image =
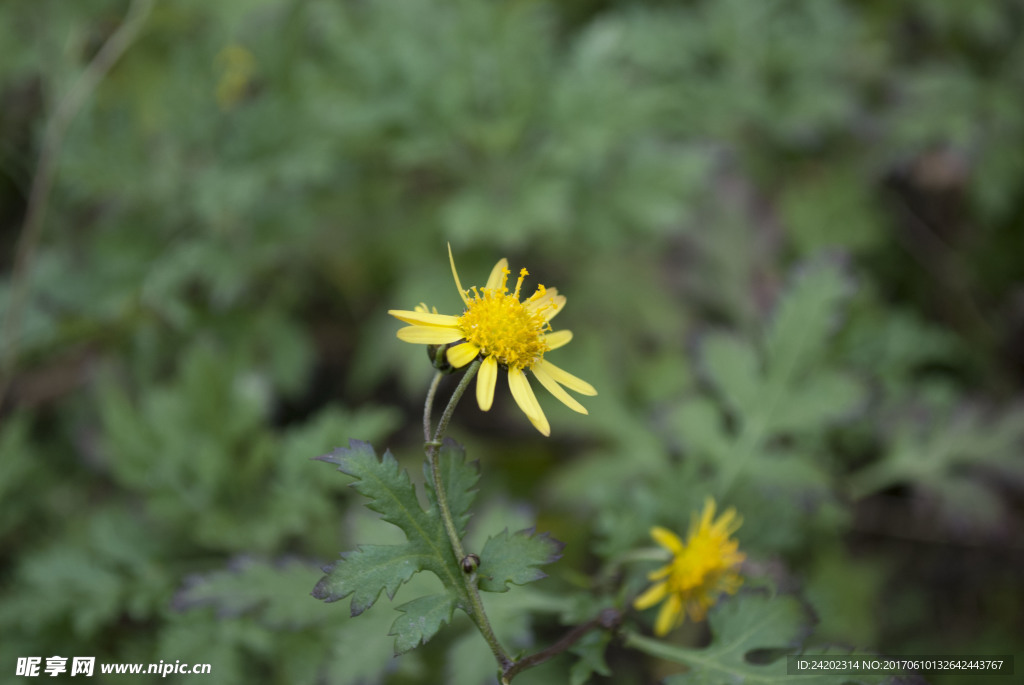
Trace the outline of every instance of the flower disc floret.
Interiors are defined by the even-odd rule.
[[[543,355],[549,348],[544,335],[552,329],[546,317],[547,310],[555,305],[550,303],[544,308],[529,308],[518,299],[523,280],[528,273],[526,269],[522,269],[515,291],[508,294],[507,286],[508,269],[504,269],[500,288],[484,288],[482,292],[475,289],[464,314],[458,318],[458,324],[467,342],[479,348],[482,355],[494,358],[496,362],[507,368],[528,369],[543,359]],[[542,284],[528,302],[534,302],[545,295],[546,290]]]

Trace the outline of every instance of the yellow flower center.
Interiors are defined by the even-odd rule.
[[[466,341],[479,347],[484,356],[492,356],[502,365],[521,369],[528,368],[542,360],[544,352],[549,349],[544,336],[550,328],[545,313],[554,303],[532,305],[535,301],[544,296],[545,288],[541,284],[535,293],[524,302],[520,302],[519,295],[523,281],[528,272],[524,267],[521,272],[514,292],[510,294],[507,289],[508,269],[504,270],[500,288],[473,288],[467,309],[457,321]]]
[[[673,559],[667,581],[671,592],[684,599],[691,617],[695,620],[702,620],[708,610],[714,603],[718,594],[722,592],[734,594],[743,582],[736,569],[745,557],[738,550],[738,542],[729,539],[727,530],[717,530],[713,527],[700,529],[690,537],[683,551]]]
[[[689,542],[684,552],[673,560],[669,583],[674,591],[682,593],[698,590],[709,592],[713,591],[723,584],[732,585],[730,576],[734,574],[734,567],[741,558],[737,551],[736,541],[717,540],[709,536],[699,535]]]

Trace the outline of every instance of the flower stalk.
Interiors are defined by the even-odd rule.
[[[449,422],[459,401],[480,367],[480,361],[475,361],[468,368],[452,395],[438,422],[432,437],[430,435],[430,420],[431,408],[442,373],[436,372],[429,389],[424,410],[424,426],[426,438],[425,451],[431,471],[434,490],[439,511],[456,560],[459,565],[466,555],[456,528],[442,481],[438,457],[441,444]],[[470,605],[470,616],[480,631],[504,673],[516,664],[501,644],[493,630],[483,605],[476,583],[476,573],[462,574],[466,598]]]

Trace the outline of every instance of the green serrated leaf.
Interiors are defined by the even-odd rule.
[[[432,560],[409,545],[367,545],[342,555],[342,559],[329,569],[328,574],[318,582],[312,593],[315,598],[333,602],[352,595],[351,614],[356,616],[372,606],[383,590],[391,600],[400,586],[420,570],[428,566]]]
[[[403,616],[395,624],[395,652],[400,653],[413,648],[433,635],[456,607],[466,609],[470,604],[462,579],[462,573],[452,552],[436,503],[432,502],[428,511],[422,508],[408,474],[399,468],[397,462],[388,451],[379,459],[370,444],[352,440],[348,448],[339,448],[319,459],[338,465],[338,470],[355,478],[352,487],[370,499],[369,508],[380,513],[382,519],[400,528],[406,535],[406,543],[398,545],[368,545],[349,553],[328,569],[313,591],[314,597],[330,602],[352,595],[351,612],[353,617],[373,606],[383,590],[391,598],[398,589],[420,571],[429,570],[441,580],[446,592],[402,605]],[[466,465],[461,449],[453,441],[444,452],[443,463],[455,486],[455,496],[465,519],[476,480],[472,468]],[[441,621],[442,599],[446,618]]]
[[[420,505],[408,473],[400,469],[397,461],[388,450],[379,460],[371,444],[356,440],[350,440],[350,448],[339,448],[317,459],[338,465],[338,470],[357,479],[351,486],[372,501],[366,507],[381,514],[383,519],[399,527],[412,539],[420,536],[431,527],[431,521]]]
[[[546,534],[536,535],[531,528],[510,534],[507,529],[501,533],[488,539],[479,555],[481,560],[478,572],[478,589],[489,592],[504,592],[508,590],[508,583],[520,585],[539,580],[547,575],[536,567],[558,560],[563,545]]]
[[[626,644],[658,658],[686,665],[691,670],[665,679],[666,685],[777,685],[794,682],[816,685],[844,685],[848,683],[880,683],[884,677],[835,675],[788,675],[786,658],[777,658],[769,663],[752,663],[745,657],[753,651],[787,651],[793,654],[808,633],[813,619],[809,609],[796,598],[785,596],[771,598],[764,595],[747,593],[723,601],[708,616],[712,637],[711,645],[703,649],[681,647],[633,633],[627,635]]]
[[[393,622],[389,635],[396,637],[394,647],[396,656],[425,643],[434,636],[444,623],[450,623],[457,602],[450,593],[423,596],[396,608],[403,614]]]
[[[406,534],[408,543],[437,566],[431,569],[441,575],[446,565],[456,571],[442,522],[436,510],[423,511],[408,473],[399,469],[399,465],[388,450],[379,459],[370,444],[352,439],[349,448],[339,448],[317,459],[338,465],[338,470],[356,478],[351,486],[372,501],[366,507],[381,514],[382,519],[400,528]]]
[[[470,515],[470,509],[476,497],[479,478],[479,467],[478,462],[467,463],[464,450],[456,441],[446,437],[438,453],[439,468],[453,519],[460,538],[464,536]],[[424,476],[431,487],[427,489],[427,495],[431,505],[436,506],[433,490],[433,477],[429,464],[424,464]]]

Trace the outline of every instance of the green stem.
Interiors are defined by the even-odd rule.
[[[440,418],[432,439],[427,440],[425,448],[431,472],[436,499],[443,523],[459,568],[466,555],[454,523],[442,481],[438,456],[442,440],[457,404],[479,369],[480,362],[476,361],[467,369]],[[516,664],[503,647],[495,634],[487,616],[476,585],[475,574],[462,574],[465,590],[465,596],[470,605],[469,614],[490,647],[503,672],[508,671]],[[430,408],[441,373],[439,371],[431,384],[424,415],[425,434],[429,436]]]
[[[423,426],[424,432],[424,442],[431,442],[431,432],[430,428],[432,408],[440,381],[444,374],[440,371],[436,371],[429,387],[424,408]]]
[[[467,369],[463,377],[453,393],[438,423],[432,442],[439,446],[454,412],[456,406],[467,388],[479,369],[481,363],[479,360],[472,363]]]

